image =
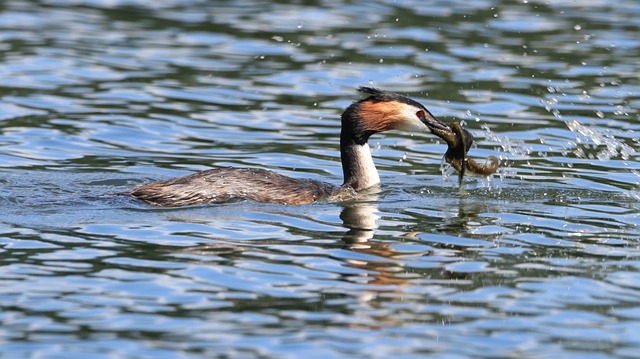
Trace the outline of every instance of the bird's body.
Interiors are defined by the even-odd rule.
[[[349,105],[342,115],[342,126],[340,140],[340,149],[344,178],[344,183],[340,186],[313,180],[292,178],[268,170],[239,168],[223,168],[204,171],[184,176],[139,186],[128,192],[133,196],[148,203],[159,206],[182,206],[245,200],[265,203],[288,204],[303,204],[322,200],[352,197],[357,193],[380,183],[380,179],[371,155],[368,140],[371,135],[388,130],[398,129],[424,132],[430,130],[451,131],[448,127],[438,120],[421,104],[405,96],[368,87],[362,87],[358,90],[370,95],[366,98]]]
[[[307,203],[334,198],[344,198],[355,195],[355,191],[349,187],[338,186],[325,182],[308,179],[300,179],[286,176],[269,170],[227,167],[199,172],[190,175],[179,177],[141,186],[131,191],[132,195],[146,202],[161,206],[181,206],[231,202],[239,200],[247,200],[257,202],[277,204],[298,204]]]

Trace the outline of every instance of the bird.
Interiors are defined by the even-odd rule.
[[[127,193],[132,196],[151,205],[163,207],[176,207],[224,203],[238,201],[249,201],[263,203],[289,205],[301,205],[323,200],[341,200],[355,197],[360,192],[380,184],[380,178],[374,163],[368,143],[369,138],[376,133],[393,130],[428,132],[436,130],[440,133],[452,130],[429,112],[425,106],[406,96],[372,87],[362,86],[357,90],[367,96],[353,103],[345,109],[341,116],[340,151],[344,180],[343,185],[337,185],[318,180],[293,178],[267,169],[227,167],[207,170],[183,176],[137,186]]]

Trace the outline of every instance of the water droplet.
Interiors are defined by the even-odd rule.
[[[574,25],[573,29],[577,31],[581,30],[581,25],[575,24],[577,25]]]
[[[618,105],[617,107],[616,105],[614,112],[612,112],[616,115],[628,115],[624,110],[624,109],[622,105]]]
[[[582,91],[582,93],[579,97],[580,100],[583,101],[587,101],[591,96],[586,92],[588,91]]]
[[[595,112],[598,117],[600,118],[604,118],[604,113],[602,111],[598,110]]]
[[[600,161],[605,162],[609,160],[611,156],[610,155],[610,154],[605,151],[600,151],[596,156]]]
[[[379,62],[379,63],[383,63],[384,61],[384,59],[380,59]]]

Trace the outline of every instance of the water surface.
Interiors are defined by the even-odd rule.
[[[293,2],[254,2],[106,0],[9,0],[0,4],[0,233],[0,346],[10,357],[304,357],[579,358],[633,358],[640,350],[640,293],[638,120],[640,57],[638,2],[502,1]],[[469,154],[478,160],[493,154],[501,159],[501,170],[489,180],[466,179],[461,189],[451,171],[441,168],[445,144],[430,134],[392,132],[372,137],[371,143],[383,183],[381,190],[344,203],[322,203],[293,207],[244,203],[176,209],[154,208],[123,197],[108,195],[150,181],[230,165],[273,169],[283,174],[340,183],[342,174],[338,149],[340,111],[359,98],[356,86],[372,85],[413,96],[443,121],[464,121],[478,142]]]

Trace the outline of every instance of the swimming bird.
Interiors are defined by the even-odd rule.
[[[344,180],[340,186],[317,180],[292,178],[269,170],[231,167],[207,170],[188,175],[139,186],[131,190],[129,194],[143,201],[156,206],[174,207],[246,200],[264,203],[295,205],[310,203],[320,200],[338,200],[355,196],[357,193],[380,184],[380,178],[374,163],[368,143],[369,138],[374,134],[390,130],[418,131],[422,132],[438,130],[443,133],[452,130],[431,114],[423,105],[409,97],[371,87],[361,87],[357,90],[369,96],[349,105],[341,116],[340,151]]]

